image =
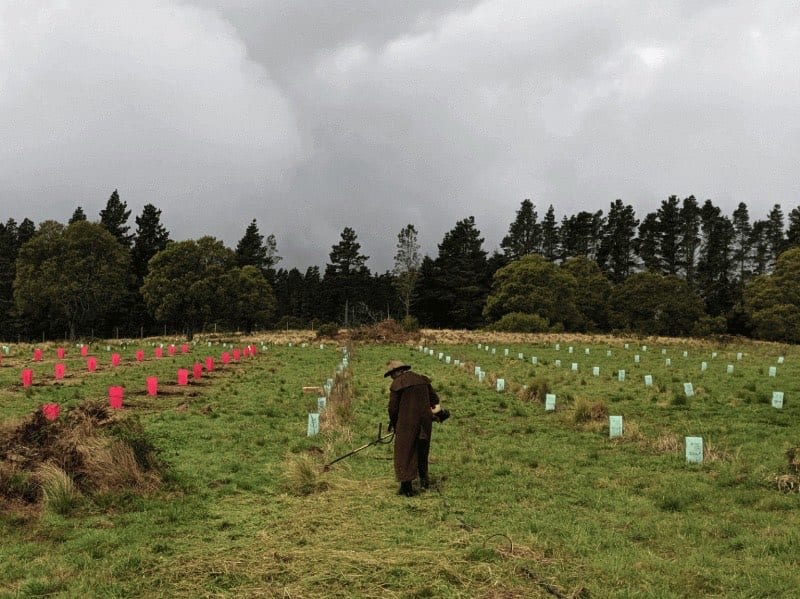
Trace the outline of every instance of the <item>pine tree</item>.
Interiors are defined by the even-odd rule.
[[[640,224],[636,241],[636,251],[646,270],[652,272],[660,272],[660,261],[659,257],[660,247],[660,233],[657,213],[649,213]]]
[[[751,273],[752,231],[747,205],[741,201],[732,215],[732,224],[734,231],[732,243],[732,258],[735,264],[736,275],[740,286],[744,284],[749,278]]]
[[[594,213],[583,211],[569,217],[563,217],[560,229],[561,259],[565,260],[572,257],[583,256],[593,260],[597,259],[601,235],[604,224],[603,212],[601,210]]]
[[[508,235],[503,238],[501,245],[505,255],[510,260],[515,260],[527,255],[540,252],[542,243],[542,234],[541,225],[537,222],[538,216],[533,204],[529,199],[524,199],[514,221],[509,227]]]
[[[660,272],[667,275],[678,275],[681,267],[681,251],[682,229],[681,210],[677,196],[673,195],[663,202],[657,212],[659,231],[659,250]],[[687,214],[691,213],[691,208],[687,207]]]
[[[625,205],[618,199],[611,203],[608,215],[601,236],[597,262],[612,282],[620,283],[632,273],[636,265],[635,252],[635,235],[639,222],[635,217],[635,213],[632,205]]]
[[[679,213],[680,231],[678,250],[679,263],[686,281],[693,287],[695,283],[696,264],[700,241],[700,210],[696,198],[692,195],[684,199]]]
[[[541,225],[542,239],[541,252],[544,257],[551,261],[555,261],[561,252],[559,244],[560,234],[553,207],[551,203],[542,221]]]
[[[769,213],[767,219],[767,224],[766,235],[769,251],[769,258],[768,269],[773,272],[777,259],[786,247],[786,241],[784,233],[784,217],[780,204],[775,204]]]
[[[246,229],[244,235],[237,244],[235,252],[238,266],[252,265],[264,273],[266,266],[266,248],[264,244],[264,237],[260,233],[257,224],[256,219],[253,219]]]
[[[731,242],[734,236],[734,228],[731,222],[710,200],[706,200],[700,212],[702,237],[698,256],[696,281],[701,295],[705,301],[707,314],[714,316],[726,314],[733,306],[735,299],[735,291],[731,281],[733,266]]]
[[[791,211],[788,216],[788,226],[786,238],[786,242],[787,248],[791,247],[800,246],[800,205]]]
[[[81,206],[78,206],[73,213],[67,224],[70,224],[80,221],[86,221],[87,217]]]
[[[435,261],[435,288],[443,305],[447,307],[447,322],[440,322],[439,326],[448,326],[456,328],[473,328],[481,325],[483,321],[482,310],[490,287],[486,279],[487,267],[486,257],[488,253],[481,247],[484,240],[475,226],[475,217],[471,216],[456,223],[455,227],[445,234],[442,242],[438,245],[439,253]]]
[[[417,240],[417,229],[411,224],[407,224],[398,234],[398,240],[394,260],[395,264],[393,270],[394,284],[407,318],[410,314],[410,310],[413,299],[413,293],[419,274],[419,270],[421,263],[420,246]]]
[[[19,225],[17,232],[17,239],[18,247],[20,247],[32,238],[36,234],[37,228],[33,221],[27,218],[25,218]]]
[[[770,224],[765,220],[758,220],[753,223],[751,231],[751,238],[750,245],[752,249],[751,258],[752,256],[752,269],[755,276],[767,274],[770,263],[770,251],[767,233]]]
[[[109,198],[105,209],[100,211],[100,224],[113,234],[125,248],[130,249],[133,241],[133,234],[128,234],[130,227],[126,224],[131,212],[127,208],[127,204],[121,201],[117,190],[115,189]]]
[[[331,320],[338,320],[342,314],[345,326],[350,324],[358,308],[357,304],[365,302],[370,273],[365,264],[369,257],[360,253],[361,246],[357,241],[357,235],[351,227],[345,227],[341,234],[340,242],[334,245],[329,255],[330,261],[326,266],[324,278],[324,287],[326,294],[326,317]]]
[[[161,211],[151,204],[146,204],[143,208],[141,215],[134,218],[137,226],[132,249],[132,270],[139,280],[143,279],[146,275],[149,260],[157,253],[165,249],[170,240],[169,233],[161,222]]]

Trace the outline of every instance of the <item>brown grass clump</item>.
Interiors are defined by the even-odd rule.
[[[773,481],[777,489],[782,492],[789,493],[800,493],[800,477],[790,474],[788,475],[781,475],[773,477]]]
[[[160,464],[155,449],[148,441],[138,421],[113,415],[103,402],[86,401],[53,422],[47,421],[38,410],[21,422],[5,424],[0,430],[0,502],[16,504],[42,504],[60,513],[68,513],[76,505],[82,495],[121,489],[131,489],[142,492],[157,487],[160,481]]]
[[[327,399],[326,409],[324,417],[320,427],[325,430],[340,429],[353,421],[353,410],[354,388],[352,370],[348,367],[335,374],[332,388]]]
[[[371,325],[367,325],[348,330],[344,335],[352,341],[361,342],[380,343],[401,344],[416,341],[421,337],[419,331],[407,331],[401,325],[393,319],[387,319]]]
[[[328,489],[328,483],[321,479],[321,475],[322,471],[319,464],[310,454],[298,454],[287,458],[284,462],[284,477],[283,486],[285,491],[291,495],[300,496],[306,496],[324,491]]]
[[[601,400],[592,402],[583,398],[579,398],[576,402],[573,417],[574,424],[583,424],[595,422],[605,423],[608,419],[609,412],[605,401]]]
[[[517,395],[523,400],[544,403],[546,396],[550,391],[550,385],[548,380],[543,377],[537,377],[526,387],[522,387]]]
[[[793,447],[787,450],[786,455],[788,463],[788,467],[791,472],[795,474],[800,474],[800,446],[796,447]]]
[[[680,451],[682,447],[682,443],[676,434],[672,433],[668,433],[660,436],[651,442],[651,447],[656,451],[660,453],[675,453]]]

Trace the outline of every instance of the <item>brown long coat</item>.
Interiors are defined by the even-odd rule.
[[[411,481],[417,477],[418,467],[418,451],[420,442],[429,443],[432,430],[432,409],[440,400],[433,389],[428,378],[411,371],[407,371],[393,379],[390,389],[390,397],[388,407],[389,419],[395,430],[394,461],[395,474],[398,481]]]

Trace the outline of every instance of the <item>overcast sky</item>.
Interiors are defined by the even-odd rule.
[[[338,0],[0,0],[0,218],[67,221],[78,205],[95,221],[115,187],[136,217],[147,202],[161,208],[163,222],[177,241],[212,234],[233,248],[253,217],[264,235],[275,233],[284,266],[324,265],[344,226],[354,227],[371,270],[391,269],[398,231],[409,222],[417,227],[424,250],[435,257],[437,245],[457,221],[474,214],[488,251],[497,248],[522,200],[530,197],[541,215],[553,203],[558,218],[584,210],[605,210],[616,197],[634,206],[639,219],[670,195],[710,198],[729,215],[740,201],[748,203],[752,220],[763,218],[775,202],[787,212],[800,204],[800,9],[796,0],[557,0]]]

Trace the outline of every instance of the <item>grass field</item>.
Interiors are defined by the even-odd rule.
[[[427,332],[421,340],[407,345],[359,344],[350,348],[349,367],[341,373],[319,436],[306,437],[307,415],[317,407],[317,394],[302,391],[333,378],[343,358],[342,347],[301,337],[257,339],[258,356],[220,366],[221,343],[201,340],[186,353],[155,359],[152,345],[111,346],[122,354],[122,365],[112,368],[105,343],[91,348],[99,369],[90,374],[76,347],[67,347],[65,380],[54,382],[55,346],[43,346],[44,361],[32,362],[33,346],[11,345],[0,363],[0,417],[7,424],[28,416],[49,401],[61,404],[62,418],[85,400],[103,400],[111,384],[125,387],[125,406],[117,417],[138,419],[166,466],[161,485],[141,493],[122,488],[84,495],[66,510],[47,502],[0,504],[0,597],[654,597],[797,597],[800,586],[800,499],[786,452],[800,445],[800,354],[796,347],[749,343],[718,345],[678,340],[508,336]],[[410,499],[397,497],[389,445],[376,445],[322,471],[324,463],[375,438],[379,422],[385,424],[388,381],[381,376],[389,359],[403,359],[430,377],[453,418],[435,427],[431,455],[432,489]],[[176,386],[176,370],[214,356],[217,368],[186,387]],[[684,437],[702,436],[706,448],[702,465],[685,462]],[[623,416],[624,436],[609,439],[608,415]],[[19,382],[22,368],[34,369],[34,386],[24,390]],[[159,396],[145,394],[146,376],[159,376]],[[771,407],[773,391],[784,392],[783,409]],[[545,411],[543,394],[556,395],[556,410]],[[146,360],[136,363],[135,350],[145,348]],[[477,365],[487,374],[482,382],[473,373]],[[684,395],[686,382],[693,384],[694,397]]]

